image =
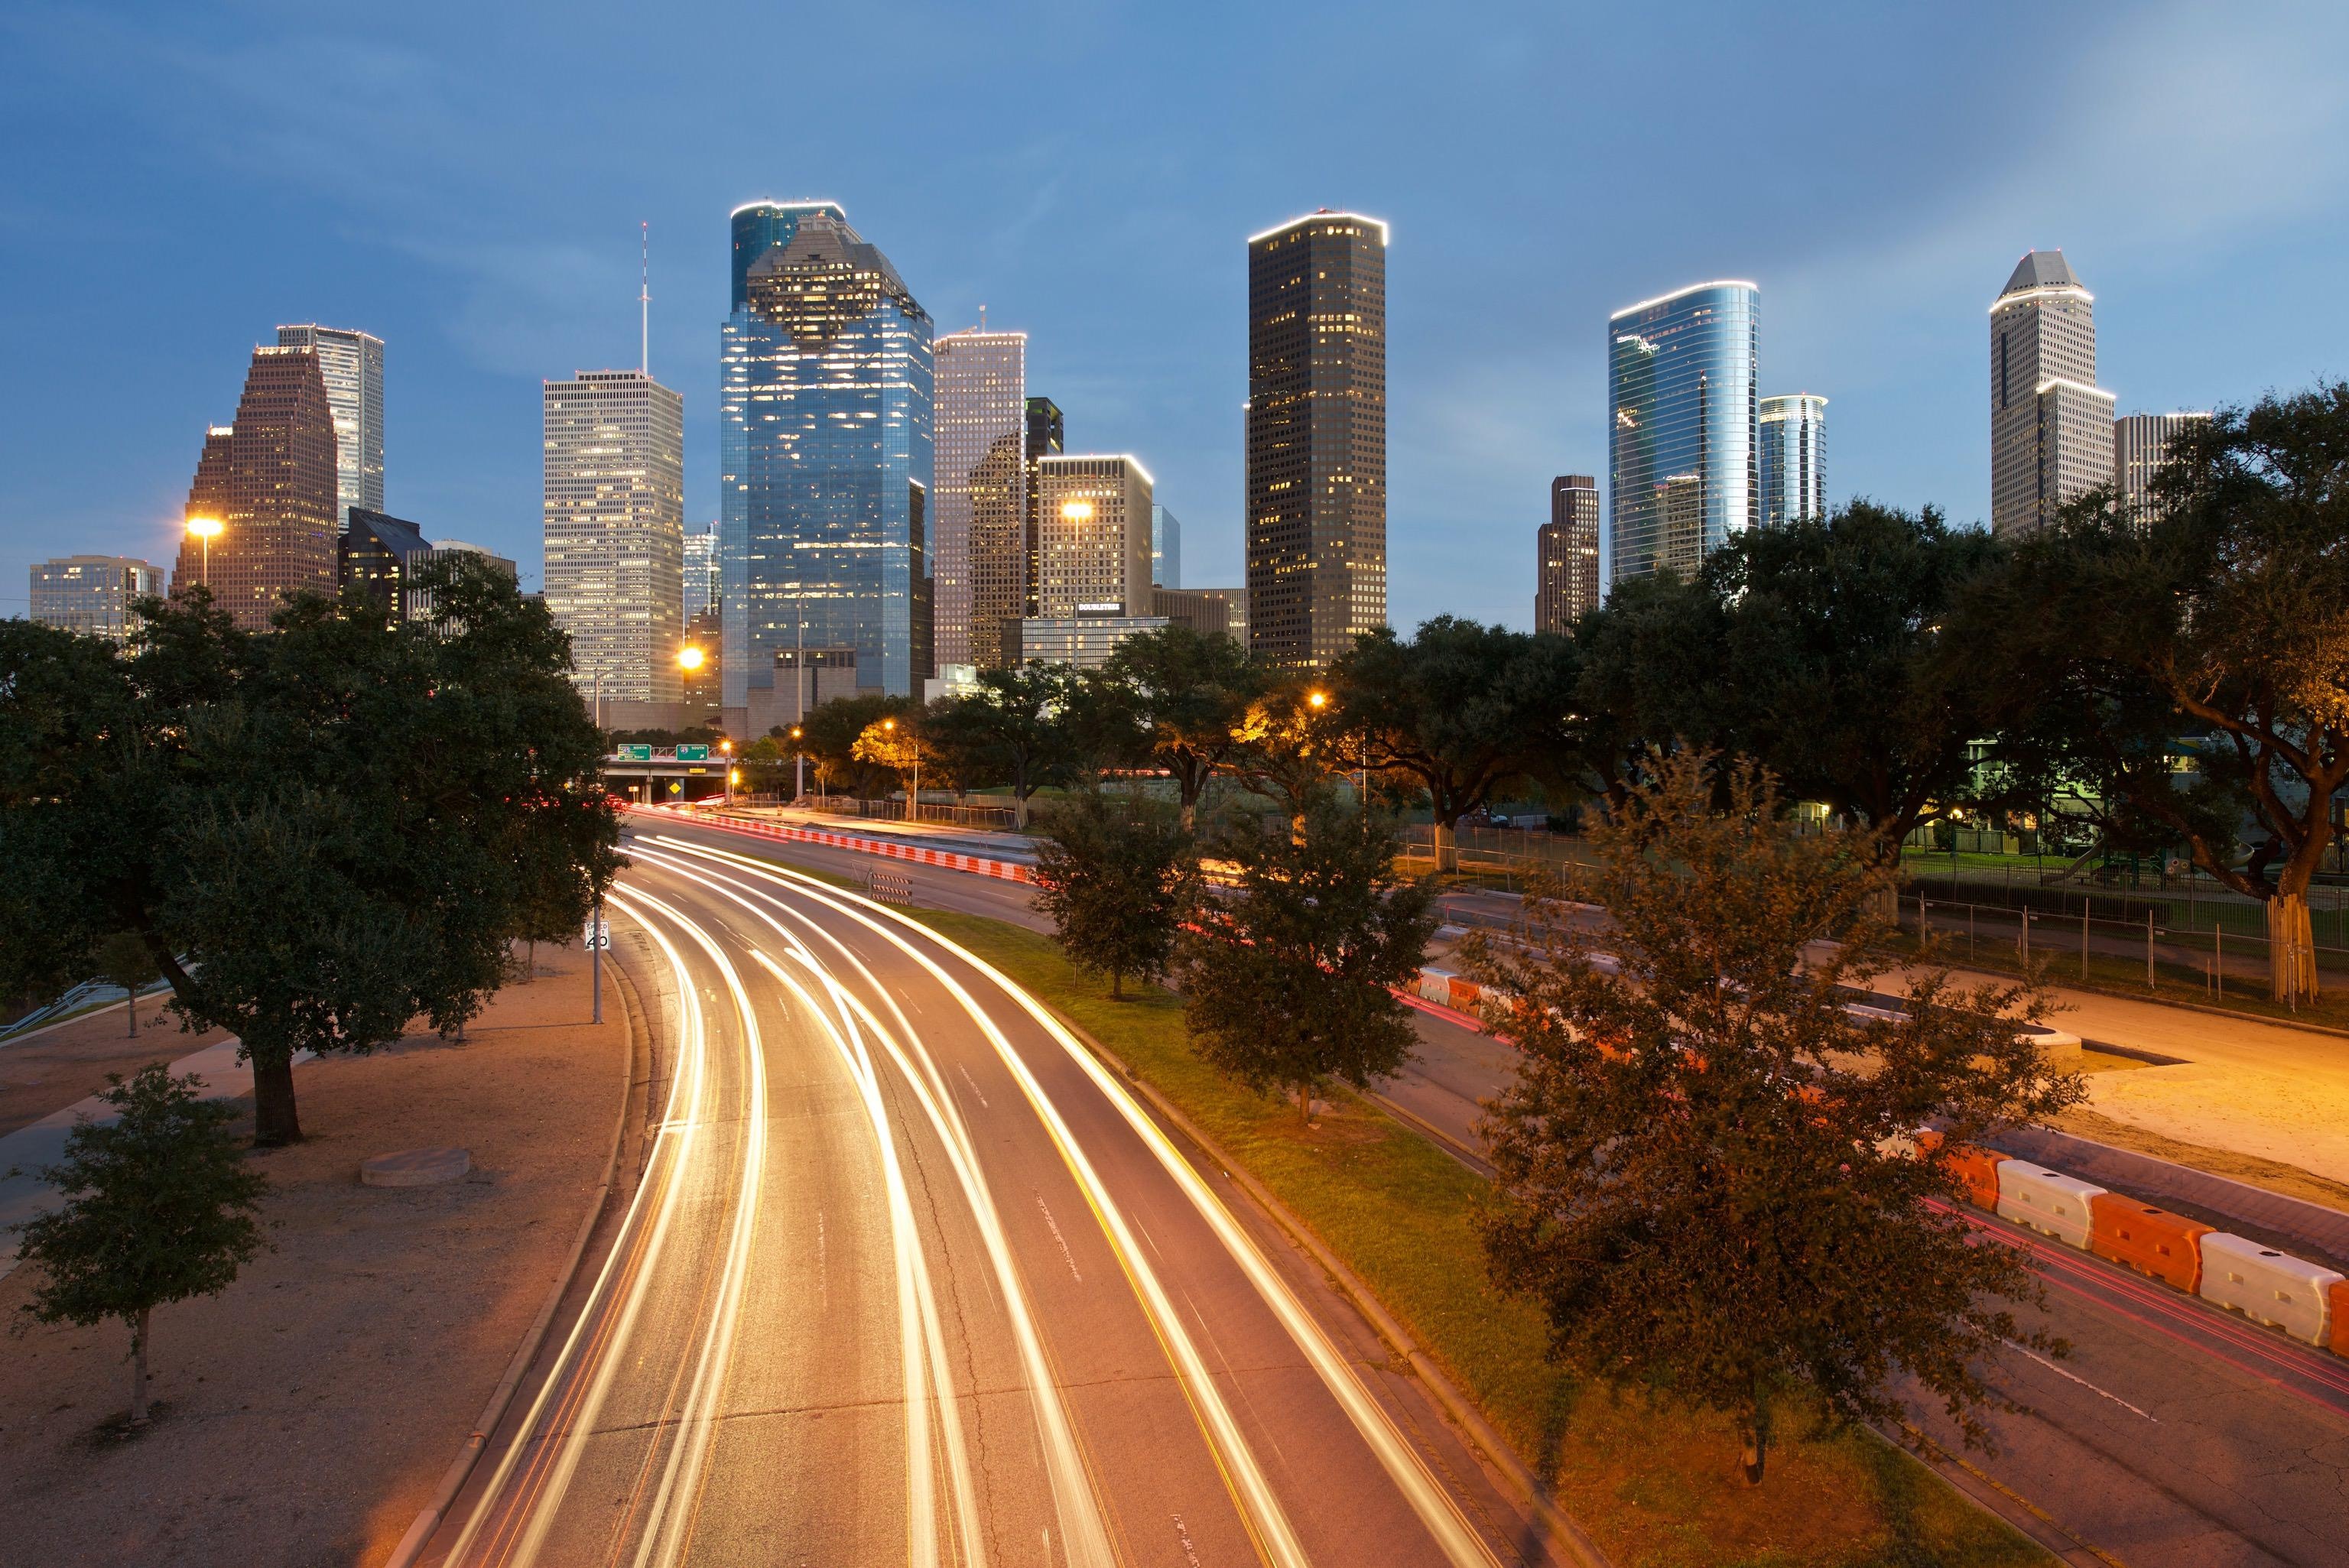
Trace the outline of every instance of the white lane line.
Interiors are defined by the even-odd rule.
[[[992,965],[957,943],[891,908],[790,871],[718,850],[705,850],[665,841],[709,858],[730,861],[773,882],[793,886],[805,896],[850,914],[921,962],[959,996],[968,996],[936,964],[879,923],[884,920],[909,929],[970,965],[1026,1011],[1094,1083],[1186,1194],[1302,1351],[1446,1556],[1463,1568],[1497,1568],[1497,1559],[1364,1387],[1352,1368],[1222,1203],[1123,1085],[1040,1003]],[[1033,1078],[982,1011],[969,1004],[1025,1088]],[[851,903],[873,913],[859,915]]]
[[[1075,1439],[1073,1416],[1042,1348],[1041,1336],[990,1191],[984,1181],[975,1142],[936,1065],[924,1052],[919,1068],[870,1008],[851,993],[847,998],[886,1047],[938,1137],[987,1249],[1022,1367],[1068,1562],[1075,1568],[1114,1568],[1115,1561],[1098,1499]],[[713,876],[639,846],[636,852],[733,901],[770,926],[788,950],[800,948],[800,939],[730,877]],[[874,987],[909,1040],[915,1033],[890,993],[844,944],[805,913],[758,889],[759,894],[824,943]]]
[[[958,1062],[956,1066],[973,1094],[978,1099],[983,1109],[991,1109],[988,1101],[969,1073],[967,1066]]]
[[[1037,1204],[1053,1238],[1061,1249],[1073,1279],[1081,1285],[1082,1278],[1068,1243],[1060,1230],[1040,1191],[1035,1193]]]
[[[988,1037],[1062,1157],[1143,1306],[1189,1401],[1259,1554],[1279,1568],[1302,1568],[1308,1560],[1301,1542],[1185,1325],[1134,1239],[1119,1205],[1049,1096],[993,1018],[938,962],[887,927],[830,896],[830,890],[812,882],[798,890],[866,926],[919,965],[946,989]],[[676,846],[722,861],[740,858]],[[1463,1561],[1493,1564],[1489,1554]]]
[[[2125,1399],[2093,1383],[2014,1341],[2010,1339],[2002,1341],[2007,1346],[2057,1375],[2093,1392],[2150,1422],[2160,1425],[2158,1418]]]
[[[627,1288],[581,1404],[560,1431],[544,1434],[557,1456],[543,1483],[518,1505],[526,1511],[522,1535],[509,1561],[517,1568],[532,1563],[574,1473],[586,1436],[593,1430],[627,1344],[664,1253],[686,1182],[684,1170],[697,1153],[706,1078],[706,1030],[698,999],[680,953],[626,899],[612,892],[608,903],[649,932],[669,960],[681,1002],[680,1044],[661,1121],[654,1133],[653,1176],[639,1184],[617,1238],[556,1360],[445,1561],[462,1563],[481,1530],[502,1510],[508,1480],[538,1434],[551,1401],[564,1391],[591,1326],[606,1314],[616,1274],[630,1253],[633,1238],[645,1233],[640,1263]]]

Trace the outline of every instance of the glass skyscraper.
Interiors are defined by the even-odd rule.
[[[931,672],[929,576],[925,556],[926,515],[933,472],[933,324],[885,255],[849,225],[832,203],[758,204],[735,212],[737,302],[721,333],[720,433],[725,707],[748,707],[752,688],[772,689],[777,653],[802,648],[854,649],[858,688],[909,696]],[[765,240],[764,252],[745,261],[745,247]]]
[[[353,508],[381,513],[384,507],[384,341],[365,332],[306,324],[278,326],[277,341],[280,347],[312,349],[317,355],[337,441],[338,524],[347,530]]]
[[[1803,519],[1826,516],[1824,479],[1824,411],[1828,399],[1807,393],[1763,397],[1759,406],[1760,523],[1767,527]]]
[[[1758,286],[1747,281],[1701,284],[1618,311],[1609,320],[1611,580],[1619,582],[1670,565],[1682,572],[1757,519],[1757,410]]]
[[[676,702],[682,691],[677,659],[683,623],[683,400],[641,370],[579,372],[572,380],[543,382],[543,584],[547,610],[571,640],[574,684],[604,701]]]
[[[1024,615],[1030,593],[1026,490],[1023,459],[1026,399],[1024,376],[1025,333],[968,329],[936,339],[935,482],[930,533],[935,614],[935,662],[994,667],[1016,662],[1016,650],[1005,646],[1005,626]]]
[[[1992,422],[1992,523],[1998,534],[2039,528],[2064,504],[2113,480],[2114,395],[2097,387],[2093,298],[2058,251],[2033,251],[2022,258],[1990,310]]]

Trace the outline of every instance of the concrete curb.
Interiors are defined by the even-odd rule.
[[[635,988],[616,962],[608,966],[622,995],[629,1025],[628,1048],[624,1054],[623,1098],[601,1182],[567,1256],[507,1370],[438,1484],[427,1507],[420,1511],[386,1561],[383,1568],[411,1568],[434,1535],[508,1410],[528,1370],[543,1346],[562,1302],[575,1279],[593,1234],[605,1213],[614,1185],[634,1087],[636,1044],[648,1034]]]
[[[1055,1018],[1145,1099],[1154,1110],[1201,1150],[1329,1274],[1340,1290],[1392,1351],[1401,1357],[1464,1438],[1506,1478],[1531,1512],[1546,1537],[1581,1568],[1614,1568],[1610,1561],[1575,1520],[1551,1500],[1547,1489],[1437,1364],[1418,1346],[1405,1328],[1384,1308],[1370,1287],[1268,1189],[1184,1113],[1112,1051],[1059,1009],[1050,1008]]]

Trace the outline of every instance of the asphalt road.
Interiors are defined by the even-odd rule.
[[[2046,1516],[2039,1531],[2075,1562],[2145,1568],[2349,1563],[2349,1363],[1988,1216],[1978,1217],[1985,1233],[2031,1249],[2047,1285],[2046,1326],[2071,1343],[2072,1357],[2053,1365],[2012,1352],[1992,1376],[2025,1410],[1990,1418],[1998,1452],[1961,1454],[1976,1479]],[[1388,1103],[1475,1159],[1479,1106],[1515,1074],[1514,1047],[1423,1013],[1417,1059],[1382,1089]],[[2174,1027],[2161,1043],[2210,1051],[2214,1037],[2245,1036],[2244,1050],[2273,1046],[2271,1027],[2095,997],[2104,1009],[2071,1026],[2125,1040]],[[1045,928],[1019,885],[923,868],[910,869],[916,901]],[[861,879],[877,862],[867,855],[789,845],[789,859]],[[1954,1430],[1936,1409],[1912,1408],[1916,1425],[1959,1451]],[[752,852],[776,854],[781,847],[761,842]]]
[[[572,1327],[557,1336],[425,1560],[475,1564],[605,1563],[1498,1563],[1552,1561],[1520,1513],[1358,1317],[1216,1171],[1176,1144],[1092,1057],[991,972],[913,923],[765,864],[779,846],[647,825],[611,905],[617,948],[670,1050],[657,1066],[643,1181]],[[915,871],[924,895],[968,904],[975,879]]]

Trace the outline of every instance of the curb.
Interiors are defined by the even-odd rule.
[[[646,1034],[638,1026],[643,1015],[634,987],[616,962],[607,966],[617,979],[629,1026],[628,1048],[625,1054],[622,1105],[601,1181],[567,1256],[513,1358],[434,1491],[426,1508],[419,1512],[386,1561],[383,1568],[411,1568],[439,1529],[517,1394],[523,1378],[544,1343],[561,1303],[575,1279],[591,1238],[604,1214],[615,1182],[634,1088],[636,1044]]]
[[[1281,1202],[1153,1086],[1134,1073],[1123,1060],[1056,1007],[1044,1004],[1065,1027],[1143,1098],[1150,1107],[1205,1154],[1322,1268],[1376,1333],[1404,1362],[1469,1443],[1499,1470],[1531,1512],[1545,1536],[1581,1568],[1614,1568],[1611,1563],[1579,1524],[1551,1500],[1547,1487],[1524,1464],[1508,1444],[1381,1304],[1369,1286]]]
[[[1863,1423],[1857,1429],[1917,1460],[1940,1481],[1982,1511],[1993,1515],[2061,1563],[2078,1568],[2126,1568],[2118,1560],[2077,1538],[2041,1510],[1960,1457],[1951,1454],[1904,1420],[1900,1428],[1917,1440],[1913,1447],[1880,1427]]]

